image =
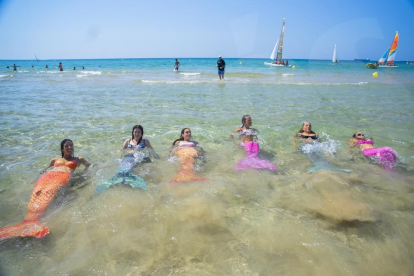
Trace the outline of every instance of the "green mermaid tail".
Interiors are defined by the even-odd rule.
[[[110,179],[105,182],[98,184],[96,191],[98,193],[106,190],[112,186],[119,184],[124,184],[129,185],[133,188],[140,188],[144,190],[147,188],[147,185],[143,178],[134,174],[129,171],[131,170],[121,170]]]

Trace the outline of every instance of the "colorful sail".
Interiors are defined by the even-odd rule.
[[[385,64],[386,59],[387,60],[390,49],[389,47],[379,60],[378,63],[381,64]]]
[[[283,19],[283,22],[282,29],[279,41],[279,46],[277,52],[277,58],[278,60],[282,60],[283,41],[284,41],[285,24],[285,19]]]
[[[394,64],[394,60],[395,60],[396,53],[398,46],[398,42],[399,38],[398,33],[397,31],[391,46],[389,52],[387,60],[388,65],[389,64]]]

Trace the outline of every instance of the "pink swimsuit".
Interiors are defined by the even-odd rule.
[[[381,165],[386,169],[391,169],[396,166],[397,160],[397,154],[392,148],[388,147],[383,147],[379,148],[368,148],[363,150],[362,153],[365,156],[369,156],[374,158],[378,160]],[[365,144],[369,144],[373,145],[373,142],[369,140],[358,140],[356,144],[357,145]]]

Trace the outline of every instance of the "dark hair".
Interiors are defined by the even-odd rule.
[[[183,135],[186,129],[192,130],[189,128],[183,128],[180,135],[180,138],[175,140],[172,144],[172,145],[176,145],[174,144],[178,141],[183,141],[184,140]]]
[[[144,131],[142,126],[140,125],[135,125],[132,130],[132,141],[134,138],[134,131],[137,127],[138,128],[140,129],[142,134],[139,141],[136,143],[138,144],[140,143],[144,134]]]
[[[311,123],[309,122],[303,122],[301,129],[297,132],[299,133],[303,133],[304,132],[303,127],[305,123],[309,123],[311,126]],[[311,130],[312,131],[309,133],[313,134],[317,134]]]
[[[245,115],[243,116],[241,122],[242,120],[242,126],[240,127],[244,127],[245,122],[247,117],[252,117],[249,115]]]
[[[64,139],[61,143],[61,151],[62,157],[64,157],[63,148],[64,148],[64,144],[68,141],[72,142],[72,146],[73,145],[73,141],[69,139]]]

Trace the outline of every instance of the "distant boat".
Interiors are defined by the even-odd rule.
[[[368,58],[366,59],[354,59],[354,61],[361,61],[365,62],[366,61],[370,61],[370,59]]]
[[[35,53],[35,58],[38,63],[39,61],[39,60],[36,55]]]
[[[280,37],[277,41],[275,45],[271,54],[270,59],[274,62],[264,62],[265,65],[272,66],[292,66],[284,64],[284,61],[282,64],[282,55],[284,38],[285,26],[285,17],[283,20],[282,28],[281,32]]]
[[[400,66],[396,66],[394,61],[396,56],[396,52],[398,47],[399,36],[397,31],[395,35],[391,45],[385,52],[378,61],[377,64],[367,63],[366,67],[371,69],[382,68],[395,68]]]
[[[334,49],[332,61],[333,63],[337,64],[339,63],[338,59],[337,54],[336,44],[335,43]]]
[[[398,31],[397,31],[394,38],[392,43],[390,47],[384,54],[380,59],[378,62],[379,66],[377,67],[398,67],[400,66],[395,66],[394,60],[395,60],[397,48],[398,48],[398,44],[399,38]]]

